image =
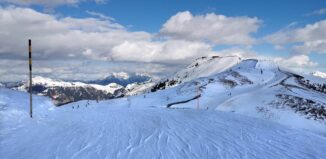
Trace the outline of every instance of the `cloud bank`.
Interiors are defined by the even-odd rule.
[[[273,44],[278,45],[292,44],[291,47],[294,53],[303,54],[309,54],[315,52],[315,53],[326,54],[326,20],[320,20],[322,21],[314,22],[316,23],[306,25],[305,27],[292,29],[282,30],[275,33],[266,37],[267,38],[264,39]]]
[[[69,17],[60,17],[50,14],[23,7],[10,6],[8,7],[0,7],[0,81],[17,80],[26,78],[27,58],[27,40],[32,38],[35,73],[52,77],[68,79],[92,79],[99,78],[106,74],[123,71],[146,73],[158,76],[165,76],[176,71],[198,57],[208,55],[236,55],[244,57],[259,57],[259,55],[250,49],[252,45],[256,45],[259,40],[253,36],[258,30],[263,21],[255,17],[229,17],[212,13],[200,15],[193,15],[188,11],[180,12],[169,18],[162,26],[158,33],[151,33],[144,31],[132,31],[117,22],[112,17],[96,12],[86,11],[92,17],[79,18]],[[316,67],[319,63],[312,62],[308,54],[315,51],[322,54],[326,53],[325,44],[325,34],[326,21],[320,21],[302,28],[282,30],[263,39],[279,47],[293,42],[292,49],[297,53],[287,59],[280,57],[270,57],[275,61],[285,66],[294,68],[303,67]],[[214,47],[226,44],[229,48],[217,51]],[[78,3],[81,1],[61,1],[69,3]],[[38,1],[24,1],[30,4]]]
[[[257,32],[258,29],[261,22],[258,18],[242,17],[227,17],[223,15],[216,15],[215,13],[211,13],[203,15],[193,15],[188,11],[180,12],[170,18],[163,26],[160,32],[162,34],[172,38],[179,39],[197,40],[201,40],[208,41],[215,44],[221,44],[234,45],[238,44],[243,45],[249,45],[254,44],[257,40],[250,34]]]

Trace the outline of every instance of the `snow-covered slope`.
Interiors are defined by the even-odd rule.
[[[157,97],[151,97],[164,101],[164,105],[173,108],[197,108],[197,100],[201,109],[208,109],[231,112],[272,121],[289,126],[297,127],[318,132],[325,132],[326,122],[326,82],[324,83],[320,80],[313,80],[311,76],[302,76],[280,69],[274,62],[251,59],[236,61],[233,66],[227,65],[225,70],[209,73],[207,77],[193,78],[187,82],[183,82],[177,78],[171,78],[181,82],[176,82],[170,85],[173,80],[169,79],[152,87],[152,91],[157,91]],[[193,68],[190,72],[188,67],[188,71],[180,71],[185,72],[198,74]],[[202,69],[198,72],[205,74],[206,69]],[[206,66],[197,65],[198,68],[205,68]],[[192,78],[192,75],[187,76]]]
[[[149,94],[145,97],[139,96],[102,101],[100,103],[83,101],[69,104],[63,107],[54,107],[46,97],[34,96],[34,119],[29,119],[28,114],[28,94],[6,89],[0,89],[0,155],[2,159],[23,158],[43,159],[48,158],[76,158],[80,159],[87,158],[95,159],[100,158],[198,158],[279,158],[313,158],[322,159],[326,154],[326,138],[307,131],[288,127],[275,123],[226,112],[190,109],[171,109],[147,107],[149,105],[159,105],[164,102],[155,99],[159,92]]]
[[[317,77],[326,78],[326,73],[320,71],[316,71],[312,73],[312,75]]]
[[[215,74],[222,72],[233,66],[237,64],[241,61],[241,58],[237,56],[227,56],[223,57],[217,56],[206,56],[208,57],[203,57],[195,59],[194,62],[193,62],[184,69],[182,69],[167,79],[161,81],[156,83],[153,87],[147,89],[152,91],[153,92],[157,90],[164,89],[168,87],[172,87],[182,83],[190,81],[199,78],[204,77],[208,77]]]
[[[178,82],[185,82],[202,77],[207,77],[221,72],[235,65],[241,61],[241,58],[236,56],[227,56],[223,57],[215,56],[209,56],[207,57],[202,57],[197,59],[191,64],[184,69],[181,70],[174,75],[173,79],[177,81]]]
[[[81,101],[67,104],[62,107],[54,107],[48,98],[35,96],[34,111],[34,119],[28,118],[28,94],[0,88],[0,158],[167,158],[318,158],[324,158],[326,146],[326,84],[314,77],[296,74],[280,68],[272,62],[253,59],[224,61],[223,57],[208,57],[192,67],[188,67],[170,79],[152,87],[156,89],[151,92],[143,91],[150,86],[129,86],[130,89],[141,88],[141,92],[148,92],[143,94],[104,101]],[[220,68],[209,68],[219,66]]]
[[[142,94],[148,92],[150,88],[154,86],[157,83],[150,81],[149,81],[142,83],[138,83],[128,84],[125,88],[127,92],[126,91],[126,95],[130,96],[133,95],[137,95]]]

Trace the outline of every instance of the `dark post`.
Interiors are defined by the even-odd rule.
[[[32,119],[32,51],[31,44],[31,40],[30,38],[28,42],[29,46],[29,75],[30,81],[29,79],[30,83],[29,85],[30,99],[30,116]]]
[[[197,89],[197,97],[198,95],[197,102],[197,109],[199,109],[199,100],[200,90],[200,86],[198,84]]]

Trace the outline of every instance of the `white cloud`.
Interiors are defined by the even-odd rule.
[[[166,73],[176,71],[178,67],[161,64],[151,63],[134,63],[130,64],[128,63],[112,62],[92,60],[50,60],[52,61],[44,60],[33,60],[33,75],[39,75],[57,79],[80,80],[92,80],[102,78],[108,75],[113,72],[134,72],[158,76],[166,75]],[[9,81],[28,80],[28,60],[5,60],[0,58],[0,82]]]
[[[27,46],[27,39],[31,38],[33,43],[33,51],[35,58],[67,58],[71,57],[78,58],[109,59],[110,53],[113,47],[122,43],[127,40],[132,41],[143,41],[150,40],[152,36],[151,34],[144,32],[130,32],[124,29],[124,27],[119,24],[104,20],[100,20],[95,18],[84,18],[80,19],[68,17],[60,18],[47,14],[41,13],[31,9],[14,7],[7,8],[0,8],[0,42],[2,46],[0,50],[0,54],[4,58],[19,57],[24,58]],[[92,49],[92,54],[82,54],[88,49]]]
[[[193,15],[188,11],[180,12],[170,18],[163,26],[160,32],[164,35],[174,38],[178,39],[195,40],[205,40],[211,42],[215,44],[231,44],[229,45],[237,44],[250,45],[255,43],[256,39],[250,35],[251,33],[255,33],[258,29],[261,21],[256,17],[252,18],[248,17],[227,17],[223,15],[218,15],[211,13],[204,15]]]
[[[306,14],[306,16],[319,15],[321,15],[326,14],[326,8],[322,8],[317,10],[316,10],[308,14]]]
[[[297,56],[288,57],[290,58],[285,58],[275,57],[273,60],[281,65],[285,67],[297,69],[301,69],[305,67],[315,67],[319,64],[315,62],[312,62],[309,57],[310,56],[304,55],[295,55]]]
[[[222,56],[236,56],[240,57],[244,59],[252,58],[256,59],[265,60],[273,62],[279,66],[293,71],[302,71],[311,72],[311,70],[315,70],[319,65],[317,62],[313,62],[307,55],[295,55],[287,57],[274,56],[268,55],[263,55],[253,51],[251,49],[241,48],[228,48],[230,49],[226,49],[214,52],[216,54]]]
[[[7,60],[6,65],[0,65],[0,70],[6,70],[5,73],[1,73],[0,76],[7,79],[16,78],[22,78],[26,76],[25,72],[26,70],[24,63],[27,58],[27,41],[30,37],[32,41],[33,58],[35,61],[35,68],[39,69],[36,73],[43,74],[42,73],[50,74],[48,68],[52,68],[52,75],[63,78],[70,76],[77,77],[85,76],[85,78],[96,77],[99,72],[97,62],[102,61],[108,63],[121,62],[130,63],[125,70],[134,71],[144,71],[145,64],[148,72],[159,74],[163,71],[175,70],[177,66],[190,60],[198,56],[204,55],[210,52],[212,46],[203,42],[199,42],[180,40],[158,40],[150,33],[139,31],[135,32],[129,31],[123,26],[110,20],[99,19],[95,18],[80,18],[64,17],[62,18],[49,14],[38,12],[32,9],[10,6],[12,7],[0,8],[0,41],[1,45],[0,52],[0,60]],[[79,61],[93,61],[91,63],[78,65]],[[104,71],[113,70],[112,66],[103,68]],[[92,68],[90,72],[85,69],[85,64],[88,68]],[[61,60],[62,65],[54,64]],[[123,67],[114,67],[116,71]],[[16,74],[9,76],[3,76],[8,74]],[[14,70],[7,68],[15,68]],[[156,68],[154,70],[148,68]],[[101,63],[105,66],[108,65]],[[119,63],[119,66],[123,65]]]
[[[86,13],[88,13],[90,15],[97,17],[101,19],[106,20],[114,21],[115,19],[111,17],[105,15],[101,13],[91,11],[87,10],[86,9]]]
[[[269,36],[265,37],[265,40],[276,45],[293,44],[293,50],[297,53],[304,54],[308,54],[312,52],[322,53],[325,54],[326,52],[326,20],[322,20],[313,24],[309,24],[302,28],[290,29],[282,30]]]
[[[250,36],[250,33],[255,31],[258,27],[252,31],[239,27],[238,25],[246,27],[259,21],[258,19],[245,17],[226,17],[221,15],[209,14],[202,16],[193,16],[189,13],[184,13],[189,15],[192,26],[199,21],[207,22],[214,21],[209,25],[223,25],[224,28],[215,29],[215,27],[206,29],[211,33],[217,32],[225,35],[225,39],[215,39],[215,36],[203,37],[191,32],[192,27],[184,26],[186,32],[179,34],[182,35],[188,33],[193,35],[178,38],[156,39],[156,36],[150,33],[141,31],[129,31],[123,26],[108,18],[93,14],[94,18],[57,17],[53,15],[40,12],[28,8],[14,7],[0,8],[0,79],[1,80],[19,80],[27,77],[27,39],[32,38],[33,48],[34,69],[35,73],[51,77],[71,79],[93,79],[98,78],[113,71],[117,72],[124,71],[146,73],[153,74],[161,76],[175,71],[197,57],[213,54],[226,55],[237,55],[243,57],[256,57],[256,54],[250,51],[250,47],[244,48],[234,48],[223,50],[218,52],[213,50],[214,45],[219,43],[224,44],[252,44],[256,40]],[[317,64],[310,61],[309,57],[305,55],[286,60],[281,58],[276,58],[276,61],[294,67],[315,67]],[[171,19],[178,17],[179,13],[169,19],[160,32],[167,34],[164,29]],[[249,20],[248,25],[243,24],[245,19]],[[313,41],[319,41],[312,37],[307,39]],[[284,41],[291,40],[295,38],[290,38],[286,37]],[[208,33],[200,32],[201,35],[208,35]],[[313,34],[305,32],[301,31],[302,34]],[[200,28],[208,26],[204,23]],[[239,34],[239,38],[231,39]],[[241,41],[249,38],[249,42]],[[231,18],[235,20],[235,23],[231,22]],[[243,29],[248,31],[241,31],[236,29]],[[307,43],[308,48],[312,47]],[[231,34],[232,30],[236,33]],[[235,28],[231,27],[236,24]],[[211,41],[209,44],[206,40]]]
[[[126,41],[123,43],[114,47],[112,50],[112,58],[115,60],[146,62],[154,62],[175,63],[178,61],[184,63],[189,61],[186,60],[192,60],[192,58],[209,54],[212,50],[210,45],[200,42],[195,42],[179,40],[167,40],[169,41],[154,42],[142,41],[134,42]]]
[[[179,61],[188,62],[185,60],[206,54],[211,52],[212,46],[206,43],[193,41],[177,40],[170,40],[156,41],[152,39],[154,36],[146,32],[132,32],[128,31],[121,25],[108,20],[104,20],[93,18],[71,18],[73,17],[58,18],[52,15],[41,13],[31,9],[15,7],[10,7],[6,8],[0,8],[0,35],[0,42],[4,45],[0,50],[0,54],[4,58],[25,58],[27,39],[31,38],[33,45],[33,56],[37,59],[87,59],[124,61],[172,63]]]

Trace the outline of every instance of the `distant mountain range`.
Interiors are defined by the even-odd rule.
[[[151,77],[146,75],[134,73],[129,73],[129,74],[124,72],[121,72],[117,73],[113,73],[106,77],[102,79],[87,81],[85,81],[85,83],[92,84],[106,85],[112,83],[116,83],[120,85],[125,87],[129,84],[136,83],[140,83],[145,82],[151,79]]]
[[[143,82],[145,82],[151,79],[149,76],[138,74],[129,74],[121,72],[119,73],[113,73],[105,78],[98,80],[81,82],[77,81],[69,81],[57,80],[49,78],[39,76],[33,77],[32,93],[44,96],[50,97],[57,106],[63,105],[64,104],[81,100],[99,100],[117,98],[125,96],[129,90]],[[25,91],[29,91],[29,83],[24,81],[17,82],[0,83],[0,87],[5,87],[16,90]],[[124,88],[128,86],[128,89]]]

